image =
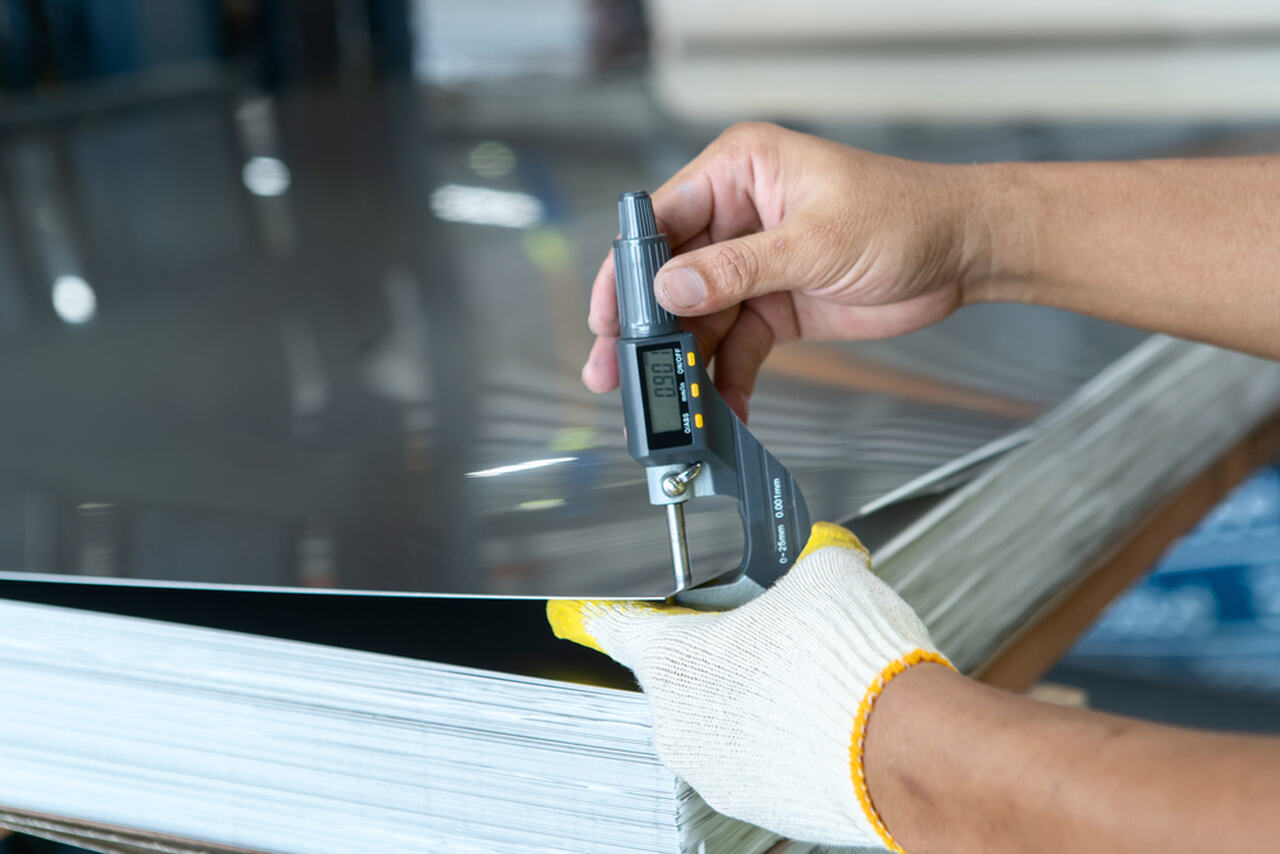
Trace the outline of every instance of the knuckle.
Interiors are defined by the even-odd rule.
[[[795,221],[796,234],[806,245],[823,250],[833,250],[846,239],[848,235],[858,231],[857,224],[851,221],[843,211],[834,216],[829,215],[819,216],[810,215],[799,218]]]
[[[770,246],[770,251],[776,255],[785,255],[793,248],[791,239],[782,229],[778,229],[771,235]]]
[[[793,234],[794,241],[790,255],[791,261],[805,274],[803,278],[806,287],[821,287],[831,283],[853,264],[857,255],[857,247],[851,236],[862,234],[862,230],[846,222],[843,218],[813,218],[800,226]]]
[[[758,142],[769,138],[780,128],[776,125],[770,123],[754,121],[746,121],[736,123],[728,128],[722,133],[721,138],[727,141],[748,142]]]
[[[740,122],[726,129],[716,141],[715,146],[722,156],[737,157],[747,157],[771,146],[775,136],[781,129],[775,125],[759,122]]]
[[[720,288],[732,295],[739,297],[749,292],[758,275],[760,264],[755,252],[745,245],[720,247],[711,260],[711,272]]]

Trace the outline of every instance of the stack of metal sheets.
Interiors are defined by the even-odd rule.
[[[0,683],[8,686],[0,714],[0,818],[3,823],[119,851],[139,841],[170,850],[234,848],[279,851],[487,852],[764,852],[780,841],[770,833],[718,816],[656,760],[650,740],[647,703],[640,694],[219,631],[38,605],[0,602]],[[812,846],[786,845],[774,851],[809,852]]]

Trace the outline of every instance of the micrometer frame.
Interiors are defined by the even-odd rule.
[[[744,574],[761,584],[768,585],[793,564],[808,533],[809,520],[806,504],[794,479],[781,463],[754,437],[714,388],[692,333],[678,332],[665,335],[616,342],[629,454],[645,467],[650,503],[658,506],[678,504],[696,497],[719,495],[735,499],[744,530],[743,555],[740,565],[725,573],[725,568],[690,567],[675,560],[677,591],[712,581],[728,582]],[[651,447],[640,359],[641,351],[668,346],[681,355],[677,362],[678,386],[685,412],[685,443],[670,447]],[[702,465],[683,494],[671,496],[661,488],[665,477],[683,471],[696,462]],[[677,522],[671,520],[672,536]]]

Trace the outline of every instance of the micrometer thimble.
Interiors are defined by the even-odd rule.
[[[650,196],[644,191],[623,193],[618,200],[620,236],[613,242],[617,300],[622,338],[644,338],[674,333],[681,330],[679,318],[666,311],[657,301],[653,289],[654,278],[659,269],[671,256],[667,235],[659,234]]]

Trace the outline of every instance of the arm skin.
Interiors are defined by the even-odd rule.
[[[747,124],[733,127],[654,193],[655,211],[676,252],[654,282],[658,299],[698,337],[704,353],[715,354],[715,383],[727,401],[743,418],[760,365],[774,344],[795,340],[854,340],[900,335],[940,320],[962,305],[988,301],[1015,301],[1052,306],[1280,359],[1280,157],[1062,164],[988,164],[953,166],[919,163],[865,152],[770,125]],[[582,373],[585,384],[596,392],[608,391],[618,384],[612,345],[618,332],[612,263],[606,259],[593,286],[589,325],[598,337]],[[701,280],[703,296],[681,297],[678,283]]]
[[[1054,707],[981,685],[937,665],[922,664],[898,676],[882,692],[869,719],[864,757],[868,788],[875,807],[897,841],[912,854],[983,852],[1084,852],[1117,851],[1201,854],[1210,851],[1274,851],[1280,834],[1280,740],[1194,732],[1077,709]]]
[[[966,288],[966,302],[1017,301],[1059,307],[1134,326],[1202,341],[1280,360],[1280,156],[1262,157],[1067,164],[998,164],[974,167],[982,212],[971,221],[991,251],[989,271]]]

